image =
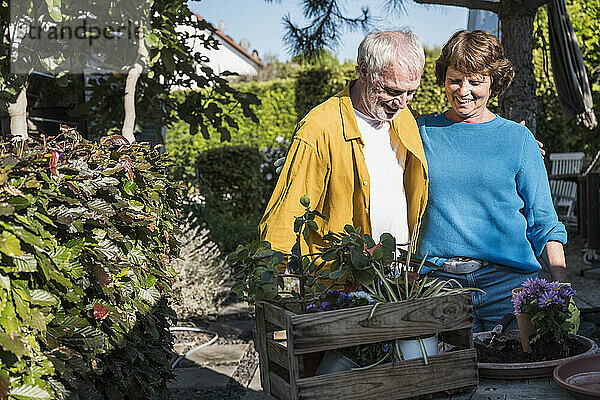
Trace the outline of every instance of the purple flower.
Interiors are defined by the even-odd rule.
[[[388,353],[391,349],[391,344],[389,343],[385,343],[384,348],[383,346],[383,351],[384,353]]]
[[[558,298],[558,294],[551,289],[551,290],[547,291],[540,296],[538,302],[538,307],[544,307],[548,306],[552,304],[559,304]]]
[[[514,313],[517,315],[521,313],[521,309],[524,299],[524,291],[520,291],[515,293],[512,297],[512,301],[514,305]]]
[[[572,288],[570,284],[568,284],[562,283],[559,290],[559,295],[566,300],[570,300],[576,293],[575,289]]]
[[[315,312],[319,310],[319,307],[315,304],[310,304],[306,306],[306,311],[309,312]]]
[[[544,292],[547,285],[547,280],[538,278],[532,279],[530,278],[523,282],[522,287],[524,288],[524,292],[528,295],[532,295],[536,297],[540,294]]]
[[[323,301],[325,302],[322,302],[320,307],[321,309],[321,310],[325,311],[329,305],[330,303],[327,301]]]
[[[553,282],[551,282],[546,285],[546,291],[553,291],[558,293],[560,290],[562,286],[562,283],[555,281]]]

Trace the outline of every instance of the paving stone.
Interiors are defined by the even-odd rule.
[[[198,364],[209,363],[238,363],[244,355],[249,345],[245,344],[213,345],[205,347],[187,357],[187,359]]]
[[[173,371],[176,376],[176,381],[169,383],[169,388],[172,389],[195,388],[218,388],[227,386],[228,383],[231,377],[235,372],[237,366],[218,366],[220,367],[202,368],[198,367],[194,368],[177,368]]]
[[[237,302],[228,305],[219,311],[219,315],[223,316],[226,315],[236,315],[240,314],[247,315],[251,312],[252,308],[245,303],[241,302]]]
[[[262,389],[260,375],[260,368],[257,367],[254,374],[252,379],[248,386],[248,389],[256,391],[261,391]]]
[[[230,320],[232,321],[220,322],[214,322],[209,325],[208,330],[216,332],[221,336],[234,336],[243,339],[247,339],[252,338],[252,331],[254,324],[254,320]]]

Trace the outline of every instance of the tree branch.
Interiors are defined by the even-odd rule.
[[[136,86],[146,60],[149,54],[148,50],[145,45],[144,38],[144,31],[141,19],[138,28],[138,59],[128,73],[126,81],[124,101],[124,108],[125,114],[122,131],[122,135],[131,143],[135,142],[134,130],[136,117],[135,98]]]
[[[490,11],[498,14],[500,8],[500,4],[499,2],[484,0],[413,0],[417,3],[422,4],[431,4],[464,7],[471,9],[478,9]],[[538,3],[545,0],[537,0]]]

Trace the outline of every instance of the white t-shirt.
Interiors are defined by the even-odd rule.
[[[377,244],[381,234],[387,232],[393,235],[396,239],[397,244],[407,243],[409,239],[407,216],[407,206],[403,180],[404,154],[397,151],[404,148],[397,139],[390,134],[390,123],[373,120],[354,109],[358,127],[365,145],[363,151],[370,181],[370,204],[368,205],[371,223],[373,238]]]

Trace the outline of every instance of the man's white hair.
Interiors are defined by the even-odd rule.
[[[359,45],[357,61],[359,67],[362,61],[366,64],[369,76],[373,79],[377,79],[381,70],[393,63],[399,66],[410,74],[412,79],[418,79],[422,74],[425,62],[424,50],[422,45],[415,34],[411,31],[407,29],[406,30],[375,32],[368,34]]]

